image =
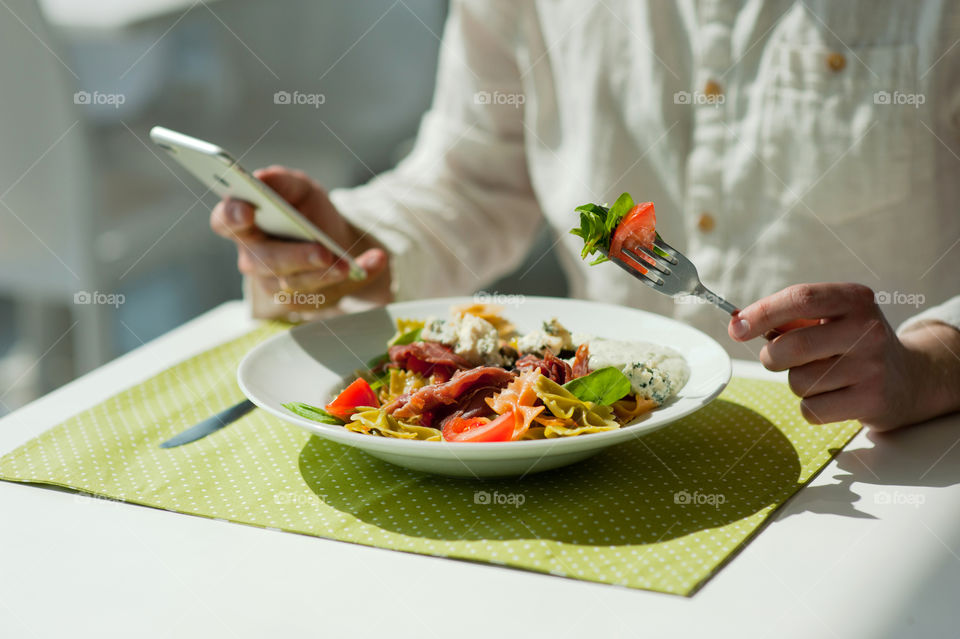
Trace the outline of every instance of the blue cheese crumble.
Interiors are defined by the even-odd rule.
[[[474,365],[500,365],[504,362],[499,350],[499,335],[495,327],[488,321],[477,316],[467,314],[460,318],[445,320],[432,318],[427,320],[421,335],[421,339],[440,343],[452,347],[453,351]]]
[[[531,353],[541,353],[548,347],[555,355],[565,350],[571,350],[575,348],[571,334],[555,317],[547,322],[543,322],[541,328],[522,335],[517,341],[517,351],[522,354]]]
[[[578,336],[579,341],[587,341],[590,355],[589,364],[591,370],[611,366],[618,368],[630,379],[633,391],[644,398],[651,399],[661,404],[679,392],[689,379],[689,368],[683,356],[675,350],[665,346],[644,342],[623,341],[600,338],[588,338]]]

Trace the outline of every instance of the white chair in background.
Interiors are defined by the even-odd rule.
[[[97,114],[86,103],[97,98],[73,60],[64,54],[35,0],[6,0],[0,7],[0,297],[15,301],[18,340],[5,364],[0,366],[0,411],[98,366],[114,356],[115,334],[123,330],[117,319],[117,307],[112,304],[122,286],[156,266],[183,262],[187,256],[213,253],[208,247],[219,242],[206,232],[205,206],[198,204],[189,223],[176,223],[194,198],[176,183],[179,199],[170,198],[150,182],[173,179],[140,143],[133,143],[133,153],[148,166],[145,179],[137,181],[104,160],[102,149],[90,145],[90,117]],[[152,77],[160,74],[150,69],[151,58],[137,68]],[[129,156],[120,158],[121,169],[131,162]],[[151,48],[151,54],[161,56],[160,48]],[[19,395],[16,403],[3,395]]]
[[[13,299],[17,309],[19,341],[12,351],[14,362],[32,361],[28,370],[8,372],[5,386],[0,388],[0,401],[11,391],[7,385],[43,377],[44,363],[40,360],[67,331],[75,349],[75,359],[81,370],[92,368],[105,359],[107,348],[104,319],[105,307],[97,304],[73,304],[75,294],[98,290],[97,266],[93,250],[95,233],[92,158],[88,148],[83,116],[74,101],[73,72],[66,66],[34,0],[7,0],[0,16],[0,295]],[[62,314],[50,313],[49,309],[68,306],[72,319],[64,325]]]

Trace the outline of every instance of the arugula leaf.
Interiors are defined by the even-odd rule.
[[[369,382],[372,390],[377,390],[383,386],[386,383],[390,376],[390,369],[386,369],[379,375],[374,376],[370,376]]]
[[[580,226],[569,232],[580,237],[584,240],[584,245],[581,255],[582,260],[601,250],[605,251],[609,250],[611,236],[622,219],[634,207],[634,202],[631,196],[626,192],[621,194],[610,208],[590,203],[579,206],[574,210],[580,214]],[[591,264],[597,264],[609,260],[601,253]]]
[[[366,362],[366,366],[367,370],[372,370],[388,362],[389,360],[389,356],[387,353],[383,353],[372,358]]]
[[[335,425],[342,425],[346,423],[343,420],[329,413],[325,410],[308,404],[296,402],[283,404],[284,408],[304,418],[321,423]]]
[[[569,391],[579,399],[601,405],[608,405],[622,398],[633,390],[630,380],[617,368],[611,366],[596,370],[585,376],[571,380],[562,386]]]
[[[401,345],[406,345],[414,342],[419,341],[423,328],[419,327],[406,332],[396,337],[388,342],[388,346]]]

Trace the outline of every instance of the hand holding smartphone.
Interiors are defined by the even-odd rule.
[[[158,126],[151,129],[150,138],[212,191],[221,196],[248,202],[255,208],[254,221],[257,227],[269,234],[277,237],[318,242],[349,266],[349,279],[360,280],[366,279],[366,271],[330,237],[304,216],[266,184],[241,167],[227,152],[213,144]]]

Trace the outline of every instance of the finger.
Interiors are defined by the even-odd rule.
[[[760,360],[765,367],[772,371],[782,371],[837,355],[848,353],[860,344],[865,331],[870,329],[861,322],[852,318],[845,318],[807,327],[795,329],[780,335],[763,346],[760,352]]]
[[[262,239],[254,242],[243,241],[239,243],[238,267],[244,274],[279,277],[283,277],[303,272],[326,271],[343,273],[347,271],[346,265],[338,262],[328,250],[319,244],[311,242],[286,241],[270,239]]]
[[[861,379],[864,362],[854,357],[838,355],[789,369],[788,382],[791,389],[798,397],[805,398],[840,389],[856,384]]]
[[[355,262],[367,273],[367,277],[365,281],[371,281],[374,279],[386,269],[389,263],[389,257],[385,250],[378,248],[373,248],[366,251],[356,258]]]
[[[278,279],[281,290],[300,293],[313,293],[324,289],[347,279],[347,272],[339,269],[326,268],[312,271],[306,271],[283,276]]]
[[[870,402],[866,392],[861,390],[858,386],[851,386],[845,388],[815,395],[802,400],[800,406],[801,412],[805,420],[812,424],[823,424],[853,419],[862,419],[870,410]]]
[[[874,304],[873,291],[864,285],[845,283],[819,283],[794,285],[753,303],[737,313],[731,320],[728,332],[732,338],[739,341],[752,339],[780,326],[803,319],[811,320],[840,317],[852,309]]]
[[[345,263],[338,262],[329,268],[302,272],[286,275],[280,278],[280,286],[285,290],[312,292],[342,282],[348,278],[349,268]],[[356,283],[358,284],[350,290],[362,287],[374,279],[386,268],[388,261],[386,252],[376,248],[367,251],[355,259],[356,264],[365,271],[367,275],[365,279]]]
[[[233,240],[235,236],[255,231],[254,220],[254,207],[245,201],[226,198],[218,203],[211,212],[210,225],[213,231],[225,238]]]
[[[282,166],[275,165],[254,171],[254,176],[266,184],[294,207],[300,207],[313,191],[321,188],[311,178],[301,171],[287,168]]]

